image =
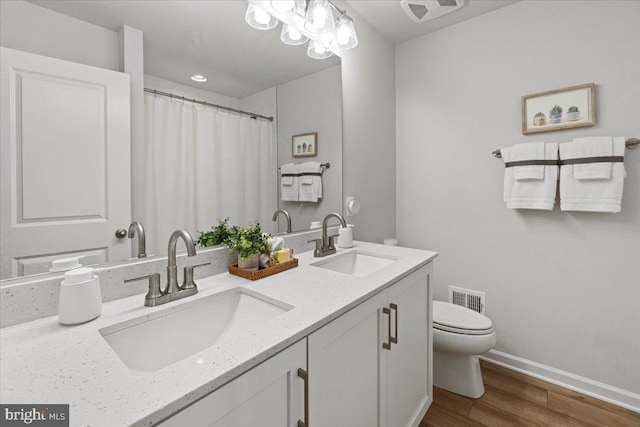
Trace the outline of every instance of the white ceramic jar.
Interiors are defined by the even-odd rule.
[[[100,285],[98,277],[94,273],[94,269],[90,268],[78,268],[66,272],[60,287],[58,314],[59,323],[66,325],[72,325],[86,322],[94,319],[101,314],[102,306],[102,301]]]

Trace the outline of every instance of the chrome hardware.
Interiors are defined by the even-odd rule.
[[[117,229],[115,232],[115,237],[119,238],[117,239],[122,239],[126,237],[127,237],[127,230],[125,229]]]
[[[137,221],[133,221],[130,225],[128,231],[128,236],[131,240],[137,232],[138,240],[138,253],[137,258],[144,258],[147,256],[146,251],[146,244],[145,231],[142,223]]]
[[[391,350],[391,344],[392,340],[391,335],[391,311],[389,308],[385,307],[383,309],[383,313],[387,315],[388,317],[388,333],[387,342],[383,342],[383,348],[389,350]]]
[[[307,243],[310,243],[315,242],[314,257],[319,257],[323,256],[321,253],[322,240],[320,238],[316,238],[318,239],[315,239],[307,241]]]
[[[139,280],[147,278],[149,279],[148,291],[145,297],[145,306],[153,306],[157,305],[155,302],[158,298],[162,296],[163,294],[161,290],[160,279],[160,273],[154,273],[152,274],[123,280],[126,283]]]
[[[395,337],[391,337],[390,332],[389,330],[390,339],[390,342],[394,344],[398,344],[398,307],[396,304],[392,303],[390,305],[391,310],[395,310]]]
[[[176,253],[177,249],[177,241],[181,238],[184,240],[187,250],[188,257],[196,256],[196,247],[190,234],[184,230],[175,230],[170,237],[168,245],[168,251],[167,284],[163,294],[174,294],[180,291],[177,281],[177,257]]]
[[[316,249],[314,252],[314,257],[323,257],[335,253],[336,251],[334,244],[334,239],[337,235],[328,236],[328,220],[333,217],[337,218],[340,222],[343,228],[347,227],[345,219],[338,213],[330,213],[324,218],[322,226],[322,236],[321,243],[320,247],[317,241],[316,244]]]
[[[298,368],[297,373],[298,377],[304,381],[304,421],[299,420],[297,426],[300,427],[307,427],[309,418],[309,399],[308,376],[308,372],[307,372],[301,368]]]
[[[278,214],[282,213],[285,217],[287,221],[287,233],[291,233],[292,231],[292,226],[291,217],[288,211],[283,209],[278,209],[280,210],[275,211],[273,215],[272,219],[274,222],[278,219]]]
[[[183,271],[183,283],[180,289],[185,290],[192,288],[196,288],[196,284],[194,281],[194,269],[199,267],[206,266],[210,264],[210,262],[185,267]]]

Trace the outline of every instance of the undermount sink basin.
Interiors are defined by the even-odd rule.
[[[204,298],[191,304],[188,303],[146,316],[101,329],[102,336],[128,368],[134,372],[147,373],[159,370],[195,354],[213,345],[226,338],[240,337],[254,327],[293,308],[285,303],[271,301],[257,293],[238,288]]]
[[[358,277],[366,276],[374,272],[395,262],[397,258],[355,250],[342,254],[311,264],[314,266]]]

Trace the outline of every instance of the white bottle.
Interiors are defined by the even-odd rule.
[[[102,300],[99,279],[94,273],[94,269],[90,268],[79,268],[65,272],[64,279],[61,283],[60,290],[58,312],[59,323],[65,325],[72,325],[86,322],[94,319],[101,314],[102,306]]]
[[[349,248],[353,247],[353,232],[351,227],[345,227],[347,228],[339,227],[339,233],[338,242],[337,246],[341,248]]]

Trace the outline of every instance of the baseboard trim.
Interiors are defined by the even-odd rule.
[[[488,353],[484,353],[480,358],[487,361],[495,364],[539,379],[600,400],[640,413],[640,394],[635,393],[612,386],[532,361],[492,349]]]

